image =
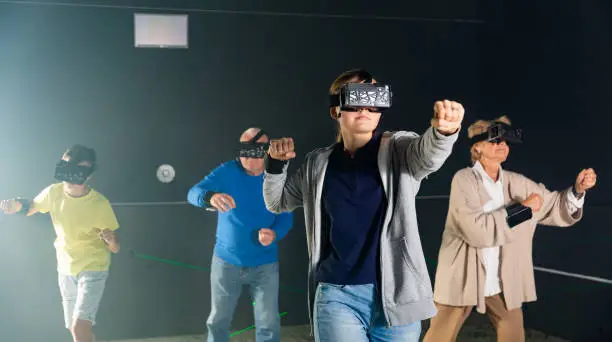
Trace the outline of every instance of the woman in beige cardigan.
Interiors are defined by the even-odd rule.
[[[581,219],[585,192],[596,184],[596,175],[592,168],[580,171],[573,186],[561,191],[551,191],[520,174],[504,170],[500,167],[509,154],[508,142],[520,142],[520,131],[513,129],[505,116],[493,121],[478,120],[468,128],[468,137],[472,140],[471,153],[473,166],[457,172],[452,181],[449,208],[441,245],[435,281],[434,296],[438,313],[433,319],[423,342],[440,342],[455,341],[461,327],[475,306],[478,312],[487,314],[495,327],[499,341],[517,342],[524,341],[522,303],[536,301],[536,296],[532,258],[532,240],[537,224],[564,227],[571,226]]]

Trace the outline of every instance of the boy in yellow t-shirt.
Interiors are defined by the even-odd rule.
[[[116,233],[119,225],[109,201],[101,194],[86,184],[96,168],[96,156],[94,150],[81,145],[74,145],[65,152],[56,167],[55,178],[62,182],[48,186],[30,202],[20,198],[0,201],[0,209],[7,214],[20,213],[31,215],[38,212],[50,214],[57,237],[55,243],[57,257],[59,285],[62,298],[66,328],[70,330],[75,342],[95,342],[92,327],[95,323],[95,318],[104,290],[110,264],[110,252],[118,253],[120,246]]]

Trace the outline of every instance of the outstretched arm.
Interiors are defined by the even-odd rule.
[[[579,174],[573,187],[568,188],[563,191],[548,191],[543,185],[539,184],[531,183],[530,186],[539,188],[543,195],[543,209],[540,215],[536,216],[539,223],[543,225],[562,227],[567,227],[572,225],[579,221],[582,217],[582,208],[586,191],[595,186],[597,177],[593,169],[584,169]]]
[[[453,145],[457,140],[464,114],[463,106],[459,103],[451,101],[446,100],[442,101],[437,101],[434,106],[434,115],[431,121],[431,126],[421,137],[415,134],[402,136],[398,138],[396,145],[399,148],[399,152],[403,157],[405,167],[417,180],[421,180],[439,169],[444,163],[452,151]]]
[[[29,200],[21,198],[14,199],[8,199],[0,201],[0,210],[5,214],[10,215],[19,213],[24,214],[28,216],[32,215],[38,211],[36,209],[32,208],[32,204]]]
[[[51,190],[54,185],[50,185],[44,189],[32,200],[21,198],[8,199],[0,201],[0,210],[6,214],[23,214],[27,216],[31,216],[38,212],[43,213],[49,212],[51,208],[51,198],[50,194]]]

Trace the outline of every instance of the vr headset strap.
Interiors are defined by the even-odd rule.
[[[263,130],[260,130],[252,139],[247,142],[250,143],[256,143],[262,136],[266,134]]]
[[[373,78],[371,74],[365,70],[361,69],[362,70],[359,70],[356,76],[357,78],[367,84],[372,83]],[[338,94],[330,94],[329,97],[330,103],[330,107],[333,107],[340,106],[341,88]]]

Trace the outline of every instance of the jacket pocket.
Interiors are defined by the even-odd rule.
[[[394,241],[393,248],[393,263],[394,296],[393,301],[397,304],[402,304],[415,302],[432,297],[431,287],[428,280],[424,278],[428,276],[427,269],[419,271],[420,268],[416,265],[409,251],[409,245],[406,239],[403,239]]]
[[[415,264],[412,259],[410,255],[406,241],[402,239],[402,254],[404,263],[408,268],[411,274],[416,280],[420,286],[428,287],[428,282],[425,281],[423,277],[424,275],[416,269]]]

